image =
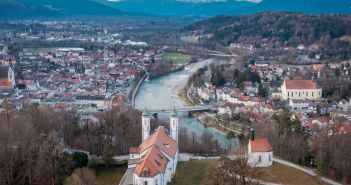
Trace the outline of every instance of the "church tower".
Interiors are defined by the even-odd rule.
[[[172,112],[172,114],[170,118],[170,123],[171,137],[178,142],[178,118],[177,113],[175,109],[175,107]]]
[[[11,68],[13,67],[9,67],[8,72],[8,79],[12,84],[12,88],[16,85],[15,78],[15,73],[13,69]]]
[[[146,108],[145,108],[143,113],[142,116],[142,140],[144,140],[148,138],[150,134],[150,117],[148,112]]]

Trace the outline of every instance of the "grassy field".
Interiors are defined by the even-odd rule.
[[[166,53],[162,56],[163,60],[167,61],[171,61],[177,64],[183,64],[187,63],[191,60],[191,56],[178,53]]]
[[[297,185],[301,184],[308,185],[320,185],[325,183],[321,183],[317,177],[314,177],[295,169],[281,164],[275,163],[274,162],[273,166],[266,168],[262,168],[263,175],[262,180],[272,182],[278,183],[286,185]]]
[[[217,161],[213,160],[192,160],[194,161],[184,162],[180,162],[177,164],[177,168],[174,180],[173,181],[170,185],[197,185],[204,184],[206,181],[206,177],[211,170],[217,163]]]
[[[117,167],[113,167],[109,169],[102,167],[98,169],[96,169],[96,177],[98,185],[118,185],[122,178],[127,168],[127,166],[121,166]]]

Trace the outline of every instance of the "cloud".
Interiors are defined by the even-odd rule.
[[[259,3],[263,1],[264,0],[235,0],[238,1],[244,1],[254,3]]]
[[[220,2],[226,2],[231,0],[175,0],[181,2],[196,3],[205,3]],[[234,0],[240,2],[240,1],[244,1],[254,3],[259,3],[263,1],[264,0]]]
[[[109,2],[120,2],[125,0],[106,0]]]
[[[231,0],[174,0],[177,1],[181,2],[194,3],[206,3],[221,2],[226,2]],[[254,3],[259,3],[263,1],[264,0],[234,0],[239,2],[244,1]],[[117,2],[126,1],[124,0],[108,0],[106,1],[113,2]]]
[[[204,3],[219,2],[225,2],[229,0],[175,0],[181,2],[196,3]]]

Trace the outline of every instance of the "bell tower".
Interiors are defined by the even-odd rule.
[[[9,67],[8,72],[8,79],[11,83],[13,88],[16,84],[15,79],[15,74],[13,69],[11,68],[13,67]]]
[[[170,119],[170,123],[171,137],[178,142],[178,132],[179,126],[178,124],[179,122],[176,110],[174,109],[176,108],[174,108],[171,115]]]
[[[143,113],[142,116],[142,140],[144,140],[148,138],[150,134],[150,117],[148,112],[146,108],[145,108]]]

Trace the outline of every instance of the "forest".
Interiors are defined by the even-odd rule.
[[[199,42],[205,46],[212,49],[216,45],[228,46],[232,43],[237,43],[250,44],[260,49],[262,43],[266,43],[270,46],[275,48],[282,47],[295,47],[303,43],[305,46],[316,45],[320,53],[327,58],[338,56],[341,59],[347,59],[351,58],[349,52],[351,48],[350,40],[346,38],[351,35],[351,16],[347,15],[329,14],[306,14],[282,12],[267,12],[249,15],[225,16],[218,16],[189,25],[185,27],[180,31],[184,34],[213,34],[213,37],[205,38]]]

